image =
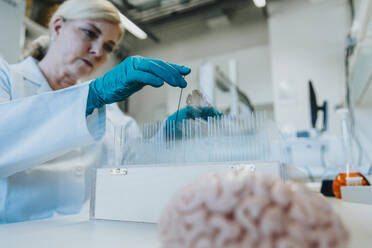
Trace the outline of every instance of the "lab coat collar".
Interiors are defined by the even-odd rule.
[[[25,59],[21,62],[15,65],[14,69],[21,74],[22,74],[25,79],[38,86],[39,87],[39,93],[43,92],[52,91],[52,90],[43,74],[38,66],[39,61],[30,56]]]

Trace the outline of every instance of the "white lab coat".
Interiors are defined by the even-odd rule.
[[[117,105],[108,107],[109,120],[106,124],[105,107],[94,111],[92,115],[86,117],[85,113],[89,84],[84,83],[58,91],[52,91],[37,65],[37,61],[30,57],[18,64],[9,66],[5,61],[0,59],[0,144],[0,223],[21,221],[51,217],[60,214],[71,214],[79,212],[83,204],[89,197],[92,174],[95,167],[116,162],[109,160],[113,150],[110,146],[114,128],[107,123],[114,123],[125,126],[128,131],[138,136],[139,130],[134,120],[118,112]],[[100,142],[108,126],[105,142]]]

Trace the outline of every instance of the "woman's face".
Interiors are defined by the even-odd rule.
[[[55,50],[54,55],[58,57],[59,63],[63,66],[64,76],[71,79],[73,81],[90,75],[102,66],[106,61],[109,55],[113,51],[120,36],[119,25],[103,21],[83,20],[65,21],[61,18],[55,22],[53,49]]]

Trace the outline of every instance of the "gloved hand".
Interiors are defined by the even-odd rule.
[[[114,102],[123,101],[136,92],[142,89],[146,85],[150,85],[154,87],[161,87],[166,82],[172,86],[177,87],[185,88],[187,84],[183,77],[191,72],[190,68],[166,62],[156,59],[146,58],[139,56],[135,56],[127,58],[117,66],[99,78],[98,78],[90,83],[87,104],[86,115],[91,114],[95,108],[99,108],[106,104],[110,104]]]
[[[177,123],[175,123],[177,116],[177,112],[176,112],[167,118],[165,122],[165,129],[166,133],[169,132],[173,132],[174,127],[176,127],[175,134],[176,138],[180,138],[182,135],[182,121],[186,119],[193,119],[200,118],[206,121],[208,120],[208,117],[217,117],[222,116],[222,113],[220,112],[216,109],[212,107],[194,107],[188,106],[184,108],[183,108],[178,111],[178,116]],[[174,123],[174,125],[171,124]]]

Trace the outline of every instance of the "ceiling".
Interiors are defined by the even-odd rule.
[[[253,0],[110,0],[119,10],[147,33],[150,39],[144,41],[140,41],[130,34],[126,34],[121,46],[121,57],[130,52],[131,47],[151,43],[160,43],[169,37],[169,33],[164,36],[164,30],[172,30],[175,35],[194,35],[204,27],[208,26],[208,28],[222,27],[229,23],[234,22],[235,19],[240,19],[244,18],[249,19],[251,15],[262,19],[267,18],[267,8],[259,9],[254,5]]]
[[[150,38],[145,41],[140,41],[128,32],[126,34],[121,45],[121,57],[130,52],[130,47],[139,44],[151,42],[156,43],[161,43],[164,38],[162,30],[166,29],[170,26],[177,26],[175,30],[183,30],[183,35],[187,35],[186,30],[191,28],[195,31],[195,26],[207,26],[210,28],[221,27],[233,21],[237,14],[249,19],[251,15],[261,18],[267,18],[267,13],[266,8],[259,9],[254,5],[253,0],[109,0],[125,15],[147,33]],[[38,9],[43,9],[40,7],[50,6],[54,4],[60,4],[64,0],[35,0],[34,2],[38,7]],[[190,35],[196,32],[189,30]]]
[[[131,18],[137,22],[144,24],[158,23],[167,21],[170,18],[181,17],[185,15],[190,15],[199,14],[202,12],[216,11],[217,9],[222,11],[230,9],[243,7],[248,5],[253,6],[253,0],[112,0],[112,2]]]

